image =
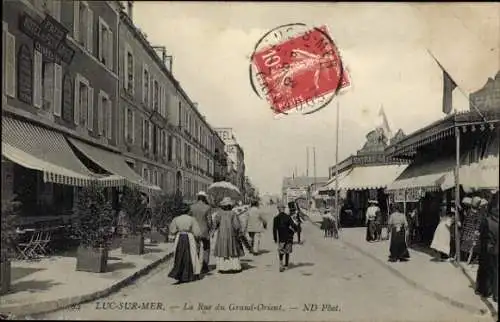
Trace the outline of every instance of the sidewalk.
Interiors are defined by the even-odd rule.
[[[406,263],[388,263],[389,241],[385,240],[379,242],[369,243],[365,241],[366,228],[361,227],[359,228],[344,228],[340,234],[340,241],[344,244],[373,259],[390,271],[398,277],[403,279],[411,286],[417,288],[431,296],[455,306],[463,308],[471,311],[482,312],[486,312],[489,310],[492,315],[497,315],[497,305],[491,301],[484,301],[474,293],[473,283],[475,280],[475,274],[474,267],[467,267],[464,265],[465,270],[455,267],[452,263],[435,261],[433,257],[426,253],[410,249],[411,260]],[[308,215],[312,222],[318,225],[321,221],[321,215],[312,213]]]
[[[75,271],[76,257],[54,256],[34,262],[22,261],[12,261],[12,281],[11,292],[2,296],[0,300],[0,312],[15,316],[23,316],[49,312],[99,298],[107,295],[126,285],[141,275],[145,274],[164,261],[171,258],[173,243],[162,243],[155,245],[146,244],[146,255],[122,255],[120,248],[109,252],[108,273],[92,273]]]

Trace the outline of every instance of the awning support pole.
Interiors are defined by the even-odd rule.
[[[460,218],[459,214],[460,198],[460,188],[459,190],[460,184],[459,178],[460,160],[460,130],[458,126],[455,126],[456,148],[456,156],[455,179],[455,242],[456,260],[459,265],[461,258],[460,253],[460,237],[459,226]]]
[[[338,100],[337,102],[337,106],[336,125],[336,146],[335,159],[336,157],[335,166],[335,191],[336,189],[335,198],[335,211],[337,220],[337,224],[339,224],[338,222],[340,217],[339,196],[339,192],[338,171],[338,161],[339,139],[339,112],[340,108]]]

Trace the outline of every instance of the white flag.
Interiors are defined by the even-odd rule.
[[[380,127],[382,130],[386,138],[389,140],[392,138],[392,133],[384,110],[382,106],[379,112],[379,117],[381,117],[381,122]]]

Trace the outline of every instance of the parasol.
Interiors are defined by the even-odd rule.
[[[239,189],[231,183],[224,181],[219,181],[221,182],[216,182],[209,186],[207,193],[214,201],[219,202],[224,197],[230,197],[234,200],[238,200],[242,197]]]

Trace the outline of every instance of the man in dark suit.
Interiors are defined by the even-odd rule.
[[[298,228],[292,219],[285,211],[285,206],[281,204],[278,204],[278,214],[274,217],[273,224],[273,236],[274,242],[278,244],[278,246],[280,265],[279,269],[281,273],[288,267],[290,254],[292,253],[293,237],[295,232]],[[286,260],[283,266],[283,258]]]
[[[201,251],[201,245],[203,248],[203,262],[202,266],[201,273],[206,273],[209,271],[208,267],[210,252],[210,233],[212,226],[212,217],[210,212],[211,208],[209,205],[207,196],[204,191],[200,191],[197,195],[197,202],[190,206],[190,215],[196,219],[200,228],[200,235],[198,247],[200,253]]]

